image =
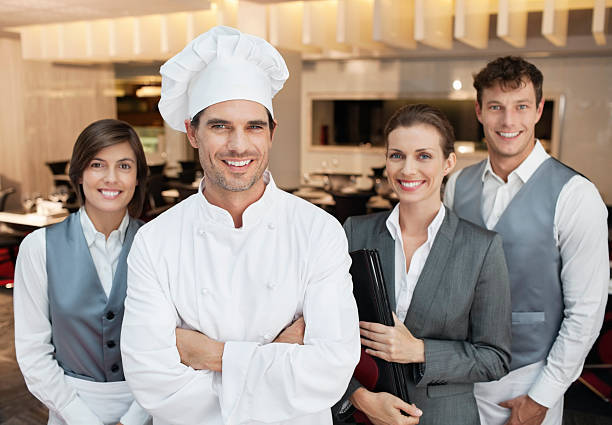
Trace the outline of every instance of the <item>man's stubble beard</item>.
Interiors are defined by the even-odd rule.
[[[264,161],[260,163],[260,167],[249,181],[243,184],[232,184],[227,180],[222,172],[216,167],[212,161],[207,158],[200,158],[200,161],[205,178],[205,185],[213,184],[225,190],[233,192],[240,192],[249,190],[252,187],[261,179],[268,165],[268,161]],[[208,162],[208,167],[204,165],[204,161]]]

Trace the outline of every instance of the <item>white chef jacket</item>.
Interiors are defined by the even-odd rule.
[[[154,424],[260,424],[326,425],[332,423],[330,408],[344,393],[360,355],[358,319],[349,272],[350,262],[345,235],[339,223],[321,209],[276,187],[268,171],[263,176],[267,184],[263,196],[244,211],[242,228],[236,228],[228,211],[208,203],[201,190],[141,228],[136,236],[129,256],[128,287],[122,331],[121,347],[126,378],[136,398],[154,416]],[[193,329],[225,343],[221,373],[204,370],[197,371],[182,364],[176,346],[175,327]],[[306,323],[304,345],[271,343],[284,328],[302,314]]]
[[[42,227],[28,235],[21,244],[15,270],[14,301],[16,357],[29,390],[57,416],[68,424],[90,424],[95,425],[103,423],[78,393],[74,378],[66,377],[54,356],[55,349],[52,343],[52,329],[50,319],[46,262],[46,231]],[[86,213],[85,208],[80,208],[80,221],[87,244],[100,280],[107,296],[110,292],[115,271],[129,221],[127,212],[118,228],[111,233],[107,241],[104,235],[97,231]],[[146,423],[150,416],[134,400],[128,409],[121,417],[121,423],[125,425],[140,425]],[[101,387],[110,387],[104,383],[90,383]],[[112,385],[115,389],[121,382]]]
[[[542,406],[551,407],[559,401],[571,383],[580,375],[584,361],[601,328],[607,297],[609,275],[607,229],[607,210],[595,186],[583,176],[576,175],[565,184],[560,193],[556,205],[554,221],[554,236],[560,251],[562,268],[560,274],[563,290],[564,306],[564,316],[559,333],[549,353],[545,364],[527,394]],[[537,140],[535,147],[526,159],[509,175],[506,183],[494,173],[488,159],[483,175],[482,213],[488,229],[493,229],[501,215],[513,198],[543,162],[550,157]],[[450,176],[445,189],[444,204],[453,209],[456,180],[461,171]],[[509,377],[520,372],[522,368],[509,373]]]
[[[394,244],[395,258],[395,289],[396,313],[401,322],[404,322],[407,314],[416,285],[432,247],[433,243],[445,217],[445,209],[441,202],[440,207],[438,212],[427,228],[427,240],[415,250],[411,259],[408,272],[406,272],[406,260],[403,246],[403,242],[399,220],[399,214],[400,204],[398,203],[394,208],[386,221],[387,228],[395,242]]]

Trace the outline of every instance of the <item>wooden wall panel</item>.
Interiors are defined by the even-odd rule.
[[[0,173],[3,177],[2,186],[15,185],[23,191],[47,194],[53,184],[51,174],[44,162],[69,159],[74,142],[82,129],[94,120],[105,118],[116,118],[116,103],[113,91],[114,85],[114,72],[111,64],[90,66],[57,64],[48,62],[22,61],[19,40],[0,38],[0,56],[4,63],[15,64],[5,69],[0,69],[0,88],[9,87],[13,90],[10,96],[0,96],[1,125],[0,132]],[[12,206],[18,206],[20,196],[13,195]]]
[[[25,162],[17,159],[26,157],[24,118],[23,109],[24,100],[23,91],[23,62],[21,58],[21,50],[19,37],[0,33],[0,57],[3,64],[0,68],[0,187],[19,186],[25,169]],[[15,207],[19,205],[19,197],[14,194],[9,198],[7,207]]]

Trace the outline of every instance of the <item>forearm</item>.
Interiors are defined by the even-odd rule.
[[[151,326],[135,324],[131,321],[126,302],[126,314],[122,331],[122,357],[126,379],[138,403],[154,416],[166,422],[176,424],[192,424],[194,417],[208,417],[218,411],[218,403],[217,394],[214,388],[215,372],[209,371],[197,371],[182,364],[173,341],[173,332],[161,332],[162,326],[157,327],[154,321]]]
[[[441,340],[424,338],[425,354],[424,374],[417,384],[418,388],[433,383],[469,383],[489,381],[498,379],[508,373],[509,358],[508,354],[492,346],[484,345],[478,345],[465,341]]]
[[[233,401],[238,403],[232,419],[239,423],[244,420],[280,422],[330,408],[342,395],[352,374],[356,361],[351,350],[351,343],[346,346],[340,342],[322,342],[315,345],[279,344],[269,344],[262,346],[256,343],[240,342],[227,342],[223,358],[221,406],[225,414]]]

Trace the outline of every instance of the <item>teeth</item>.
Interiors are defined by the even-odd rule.
[[[236,166],[241,167],[246,165],[250,163],[252,161],[250,160],[234,161],[226,160],[226,163],[232,166]]]
[[[499,132],[499,134],[503,137],[511,138],[514,137],[519,136],[517,135],[521,132],[516,131],[518,132],[506,133],[508,132]]]
[[[118,195],[119,193],[119,191],[109,191],[103,190],[101,191],[103,195],[104,196],[109,197],[113,197]]]
[[[410,182],[400,181],[400,184],[404,187],[409,188],[413,188],[418,186],[422,183],[420,181],[418,182]]]

